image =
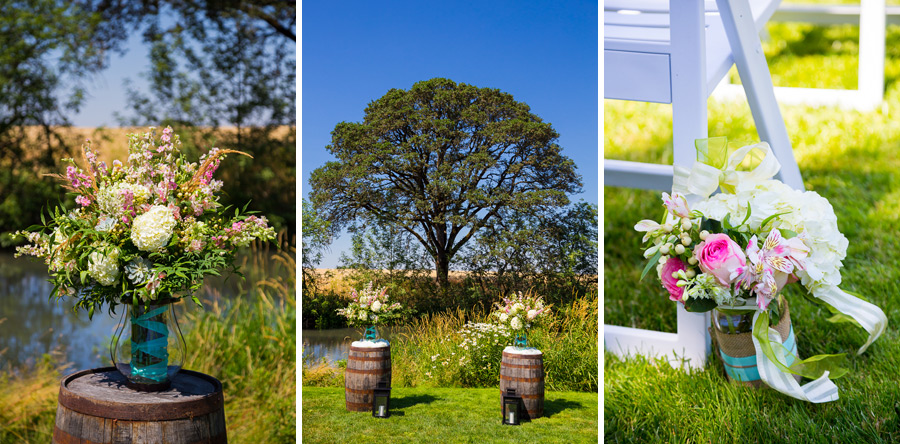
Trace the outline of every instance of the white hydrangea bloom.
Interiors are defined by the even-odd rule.
[[[150,208],[146,213],[136,217],[133,223],[131,234],[131,239],[134,244],[139,250],[149,252],[156,251],[164,247],[172,236],[173,230],[177,222],[171,210],[165,206],[155,205]]]
[[[372,303],[371,308],[373,312],[379,312],[382,306],[381,302],[377,301],[376,301]]]
[[[513,317],[510,322],[510,327],[514,330],[518,330],[522,328],[522,323],[519,319],[518,317]]]
[[[499,316],[500,321],[504,323],[507,322],[508,318],[509,318],[508,314],[504,313],[501,313]]]
[[[97,251],[90,254],[89,259],[88,271],[89,275],[102,285],[107,286],[113,285],[117,281],[120,271],[118,265],[118,259],[119,253],[117,249],[112,249],[107,254]]]
[[[709,218],[723,220],[726,214],[731,214],[730,219],[733,224],[739,223],[747,213],[748,205],[751,209],[751,215],[747,223],[751,231],[760,232],[762,221],[775,214],[784,213],[774,219],[770,227],[789,230],[798,233],[811,251],[805,262],[806,270],[801,270],[796,272],[802,283],[810,291],[827,286],[838,286],[841,282],[840,270],[849,242],[839,231],[833,208],[827,200],[814,191],[798,191],[777,180],[768,180],[756,182],[739,184],[734,194],[719,193],[693,207]]]

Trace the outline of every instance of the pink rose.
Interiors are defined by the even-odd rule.
[[[705,273],[714,275],[719,284],[726,287],[730,286],[732,282],[731,275],[735,268],[746,266],[746,259],[744,253],[739,245],[733,241],[726,235],[720,233],[710,235],[694,249],[694,257],[698,260],[700,269]]]
[[[683,288],[677,286],[678,277],[673,277],[673,273],[686,269],[684,262],[677,258],[670,257],[663,266],[660,275],[660,279],[664,287],[670,294],[670,300],[674,301],[681,302],[684,290]]]

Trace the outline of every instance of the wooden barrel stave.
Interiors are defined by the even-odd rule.
[[[543,416],[544,390],[543,354],[521,354],[504,351],[501,358],[500,381],[501,400],[508,388],[516,388],[516,394],[522,398],[526,413],[523,419],[529,420]]]
[[[391,360],[390,345],[382,347],[362,347],[352,346],[349,355],[345,372],[345,405],[348,411],[371,411],[374,400],[374,390],[380,382],[385,382],[387,387],[391,387]]]
[[[224,402],[220,383],[212,377],[191,371],[183,371],[173,382],[173,389],[155,393],[137,392],[125,386],[125,379],[113,367],[78,372],[62,379],[52,444],[168,443],[177,444],[216,444],[227,443],[224,412]]]

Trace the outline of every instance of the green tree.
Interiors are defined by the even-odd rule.
[[[315,210],[306,199],[302,199],[302,237],[301,252],[302,286],[304,290],[309,286],[314,286],[316,276],[314,270],[321,260],[323,251],[327,248],[331,241],[330,225],[329,222],[321,219]]]
[[[415,83],[409,90],[393,89],[368,105],[362,122],[340,122],[332,132],[332,143],[326,147],[337,159],[312,172],[312,202],[337,229],[362,219],[393,222],[419,241],[433,260],[440,288],[447,289],[449,272],[453,258],[479,230],[497,223],[505,212],[533,213],[569,204],[567,194],[580,190],[581,182],[573,162],[561,153],[556,130],[530,111],[528,105],[497,89],[481,88],[440,78]]]
[[[70,123],[67,115],[78,111],[84,100],[84,82],[106,66],[109,52],[120,49],[121,37],[88,3],[57,0],[22,0],[0,2],[0,232],[11,231],[39,222],[41,207],[63,198],[63,193],[54,180],[41,174],[59,172],[59,159],[73,155],[59,128]]]
[[[536,214],[508,214],[501,221],[484,229],[462,253],[482,288],[497,287],[501,293],[518,290],[537,289],[551,302],[567,300],[592,284],[597,273],[598,221],[598,210],[596,205],[582,201],[565,207]]]

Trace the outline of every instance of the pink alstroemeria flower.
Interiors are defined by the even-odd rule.
[[[671,196],[663,191],[662,196],[663,201],[669,212],[678,217],[683,218],[690,217],[690,211],[688,207],[686,198],[682,195],[678,193],[673,193]]]
[[[751,289],[756,293],[758,306],[762,309],[766,309],[768,305],[785,285],[797,277],[793,275],[795,269],[801,270],[805,268],[804,262],[809,253],[809,248],[803,243],[802,239],[784,239],[778,229],[772,229],[760,248],[755,234],[749,241],[746,251],[749,262],[748,266],[736,269],[732,274],[732,278],[736,279],[736,283],[743,288]]]

